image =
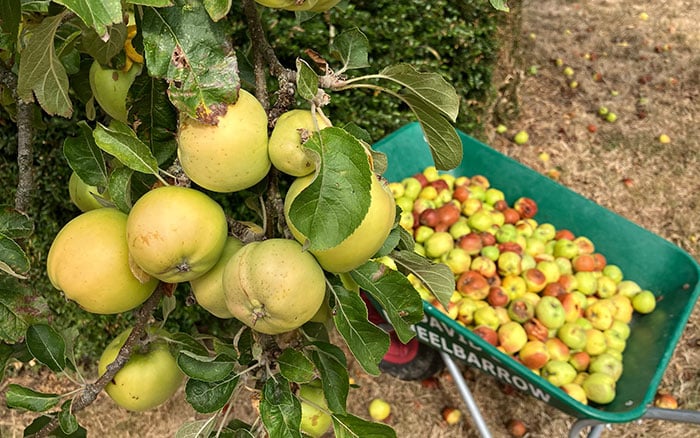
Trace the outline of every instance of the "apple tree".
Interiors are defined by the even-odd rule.
[[[18,175],[15,205],[4,205],[0,217],[0,362],[34,359],[77,385],[65,394],[50,394],[13,384],[6,391],[7,406],[38,413],[24,433],[44,437],[60,429],[61,436],[85,436],[75,416],[104,389],[117,404],[135,411],[154,408],[184,383],[186,399],[205,418],[182,425],[178,436],[318,436],[331,426],[337,436],[393,436],[390,427],[352,415],[345,406],[349,390],[346,356],[329,334],[335,331],[367,374],[379,375],[378,364],[389,347],[389,335],[368,321],[366,305],[359,292],[381,307],[402,342],[412,339],[411,325],[422,318],[422,301],[405,276],[412,272],[444,303],[455,288],[450,270],[413,253],[413,238],[398,225],[397,209],[381,175],[387,158],[370,147],[372,139],[351,120],[335,120],[323,110],[336,93],[365,93],[368,99],[399,99],[411,109],[422,127],[438,169],[451,169],[460,163],[462,148],[453,126],[460,102],[454,88],[436,73],[421,71],[407,64],[372,66],[368,58],[369,42],[358,27],[329,37],[329,45],[295,54],[295,65],[282,65],[268,40],[260,17],[274,8],[296,16],[300,26],[345,3],[337,0],[38,0],[10,0],[0,3],[0,102],[16,124]],[[63,141],[65,164],[71,168],[70,197],[83,212],[62,229],[50,247],[45,270],[55,290],[35,290],[29,277],[30,261],[23,244],[35,229],[30,203],[34,183],[32,143],[38,114],[74,121],[78,134]],[[61,292],[85,311],[111,315],[133,311],[134,324],[105,347],[95,379],[81,375],[73,347],[78,340],[76,330],[57,330],[50,322],[44,296]],[[241,322],[226,336],[165,331],[162,325],[174,308],[186,304],[175,299],[175,288],[183,288],[214,317]],[[237,419],[237,404],[252,402],[261,420],[248,424]],[[233,24],[246,27],[247,40],[233,40]],[[309,427],[310,415],[323,416],[324,431]],[[506,10],[504,1],[490,0],[494,7]],[[385,265],[388,256],[396,268]]]

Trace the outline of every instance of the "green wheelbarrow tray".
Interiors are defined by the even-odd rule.
[[[635,280],[642,288],[654,291],[658,302],[655,311],[647,315],[635,314],[631,324],[631,332],[623,357],[623,373],[618,382],[614,401],[605,405],[584,405],[465,328],[428,303],[424,301],[424,320],[415,326],[417,338],[459,360],[519,389],[576,418],[597,420],[603,423],[623,423],[641,418],[652,403],[658,386],[700,293],[699,277],[700,267],[692,257],[675,245],[508,157],[460,132],[465,156],[460,166],[449,172],[456,176],[481,174],[487,177],[493,186],[503,191],[509,204],[521,196],[527,196],[537,201],[539,209],[535,218],[539,223],[550,222],[558,228],[569,228],[574,234],[588,236],[608,261],[621,267],[627,279]],[[412,123],[401,128],[375,144],[374,149],[387,154],[388,168],[384,175],[391,181],[400,181],[434,164],[419,123]]]

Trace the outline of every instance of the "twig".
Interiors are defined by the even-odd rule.
[[[160,283],[154,292],[136,313],[136,320],[132,329],[125,343],[121,348],[115,360],[106,367],[106,371],[94,382],[85,386],[80,395],[75,398],[71,406],[71,412],[74,413],[84,409],[95,401],[98,395],[113,378],[117,373],[127,362],[131,356],[134,348],[141,340],[145,331],[146,325],[152,316],[153,312],[158,305],[162,297],[164,291],[169,285],[165,283]],[[51,420],[35,434],[31,436],[34,438],[44,438],[49,436],[59,425],[59,421],[58,416],[54,416]]]

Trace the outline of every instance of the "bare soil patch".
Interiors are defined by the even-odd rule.
[[[521,21],[514,19],[513,27],[517,32],[517,45],[503,55],[503,68],[498,72],[497,83],[504,96],[494,107],[493,123],[503,122],[510,128],[504,136],[488,130],[484,141],[500,151],[553,178],[585,196],[675,243],[700,261],[700,132],[698,128],[700,85],[700,3],[691,0],[644,1],[610,0],[569,1],[523,1]],[[440,413],[444,406],[455,406],[467,412],[455,386],[448,375],[441,375],[437,387],[427,387],[419,382],[405,382],[388,375],[369,377],[352,362],[350,372],[359,387],[351,391],[350,410],[367,418],[366,408],[372,398],[381,396],[392,404],[393,414],[389,421],[400,437],[478,437],[469,416],[456,426],[445,425]],[[466,380],[494,437],[508,436],[505,423],[513,417],[526,422],[530,437],[565,437],[574,419],[535,399],[506,389],[496,380],[476,370],[465,368]],[[157,411],[132,415],[114,407],[105,395],[79,417],[94,437],[172,437],[179,424],[196,416],[180,394]],[[696,306],[659,388],[676,396],[684,409],[700,410],[700,311]],[[603,437],[694,437],[700,435],[700,427],[660,421],[645,420],[611,426],[603,432]],[[0,437],[21,436],[21,430],[34,417],[0,408]],[[42,389],[70,387],[69,383],[29,372],[10,380]],[[517,147],[510,139],[520,129],[529,131],[530,142]],[[597,114],[601,105],[618,114],[616,123],[606,122]],[[573,77],[564,76],[563,69],[569,65],[574,71]],[[671,143],[660,143],[660,134],[668,135]],[[249,413],[248,405],[236,408]]]

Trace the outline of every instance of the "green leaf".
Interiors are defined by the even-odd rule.
[[[126,3],[135,5],[150,6],[159,8],[162,7],[168,7],[173,5],[173,0],[127,0]]]
[[[77,124],[80,129],[78,137],[69,137],[64,140],[63,149],[63,153],[71,168],[86,184],[99,187],[106,187],[109,177],[107,171],[104,157],[102,152],[95,142],[92,128],[88,125],[86,121],[81,120]]]
[[[0,32],[9,36],[8,40],[13,46],[8,49],[12,50],[16,41],[21,20],[21,4],[20,0],[8,0],[0,2],[0,17],[2,17],[2,21],[0,23]]]
[[[395,261],[400,270],[404,272],[411,272],[427,287],[438,300],[446,308],[455,289],[455,282],[454,275],[446,264],[433,262],[417,254],[411,250],[400,250],[392,252],[391,256]]]
[[[296,62],[297,74],[296,76],[297,92],[300,97],[305,100],[310,101],[314,100],[317,95],[319,87],[319,80],[318,76],[308,64],[308,63],[300,58],[297,58]]]
[[[349,380],[347,362],[343,352],[335,345],[325,342],[317,341],[313,343],[314,349],[312,353],[312,359],[319,371],[326,401],[331,412],[341,414],[346,413],[347,398],[349,390]]]
[[[357,28],[353,28],[339,34],[333,41],[330,47],[331,55],[339,59],[343,62],[343,70],[355,69],[367,67],[370,65],[368,61],[369,42],[366,36]]]
[[[13,240],[0,232],[0,270],[16,278],[23,279],[28,278],[24,275],[27,274],[30,268],[30,260],[22,248]]]
[[[100,63],[105,66],[109,64],[113,57],[122,51],[127,37],[127,24],[120,22],[108,28],[109,38],[105,40],[92,28],[84,30],[80,43],[81,49],[86,52]]]
[[[315,369],[313,364],[301,351],[291,348],[287,348],[279,355],[278,362],[280,369],[280,374],[288,380],[293,382],[304,383],[311,381],[315,376]]]
[[[403,274],[392,270],[382,264],[370,260],[355,270],[351,271],[352,278],[359,284],[360,288],[366,292],[382,306],[400,341],[406,344],[415,334],[411,329],[411,325],[421,321],[423,316],[422,300],[413,287]]]
[[[428,105],[421,99],[414,95],[408,93],[403,96],[405,101],[410,107],[416,116],[423,130],[434,160],[436,168],[443,170],[448,170],[457,167],[461,162],[463,158],[463,147],[460,139],[455,129],[445,118],[434,112],[432,107]]]
[[[66,364],[65,356],[66,348],[65,342],[61,334],[50,326],[45,324],[38,324],[28,327],[26,334],[26,340],[27,346],[31,354],[40,362],[56,372],[60,372],[65,368]]]
[[[34,435],[53,419],[52,417],[47,415],[43,415],[34,419],[31,424],[26,427],[24,431],[24,436],[29,437]],[[87,438],[87,433],[86,429],[79,425],[78,428],[74,433],[68,434],[64,433],[60,428],[51,433],[51,438]]]
[[[230,342],[225,342],[220,339],[215,337],[212,341],[213,345],[213,350],[216,354],[225,355],[232,359],[236,359],[238,357],[238,353],[234,347]]]
[[[100,1],[88,0],[53,0],[57,3],[65,6],[81,18],[86,25],[94,29],[100,35],[102,39],[107,40],[110,35],[107,29],[110,25],[123,22],[121,0],[104,0]]]
[[[188,351],[198,355],[206,356],[208,352],[205,346],[200,342],[190,335],[186,333],[182,332],[177,332],[172,334],[167,338],[168,342],[176,347],[177,351]]]
[[[21,53],[17,90],[19,97],[25,101],[32,102],[34,95],[45,112],[52,116],[56,114],[70,119],[73,111],[69,93],[69,83],[68,76],[55,51],[54,44],[54,39],[56,32],[64,17],[65,12],[58,15],[44,18],[38,25],[28,27],[25,36],[25,46]]]
[[[222,408],[229,400],[238,382],[238,377],[229,377],[223,380],[212,382],[207,382],[190,378],[187,382],[185,388],[185,397],[188,403],[199,413],[210,413],[215,412]]]
[[[332,127],[323,130],[304,144],[321,156],[321,165],[314,181],[296,197],[290,208],[289,216],[293,224],[310,242],[308,249],[321,250],[335,247],[352,234],[366,216],[370,202],[370,190],[372,174],[364,147],[361,142],[340,128]]]
[[[301,407],[300,403],[292,393],[290,389],[288,381],[280,376],[273,378],[269,378],[265,383],[263,387],[263,394],[260,404],[260,416],[270,437],[287,437],[292,438],[297,437],[301,438],[299,427],[301,420]]]
[[[177,114],[167,95],[168,86],[165,81],[142,74],[138,76],[132,85],[130,95],[134,97],[130,107],[130,113],[136,120],[135,124],[138,137],[149,146],[159,165],[163,165],[174,157],[177,146],[176,138],[177,126]]]
[[[3,381],[4,377],[4,373],[8,362],[13,356],[14,351],[13,347],[6,343],[0,341],[0,381]]]
[[[206,382],[214,382],[226,379],[234,369],[235,363],[229,357],[219,355],[214,357],[198,355],[188,351],[181,351],[177,357],[177,363],[181,370],[187,375],[192,378]]]
[[[180,113],[207,123],[215,123],[218,117],[225,113],[227,105],[236,101],[240,84],[236,57],[228,41],[229,29],[225,20],[214,23],[201,3],[176,0],[173,7],[155,9],[145,7],[142,22],[142,29],[145,59],[150,76],[166,79],[169,84],[169,98]]]
[[[216,425],[216,421],[212,421],[213,417],[208,419],[189,421],[182,424],[175,434],[175,438],[197,438],[208,437]]]
[[[0,276],[0,340],[11,343],[15,343],[23,338],[29,325],[44,320],[48,312],[48,307],[43,297],[33,294],[31,290],[25,285],[21,283],[14,278],[7,276]]]
[[[365,303],[357,293],[351,292],[342,287],[334,287],[333,292],[336,299],[336,306],[334,307],[333,318],[336,327],[346,342],[352,354],[367,373],[377,376],[381,373],[378,365],[389,348],[390,341],[387,333],[368,321],[368,312]]]
[[[402,226],[395,226],[391,230],[389,234],[379,250],[375,253],[375,257],[379,257],[387,255],[400,243]]]
[[[510,10],[507,4],[507,0],[489,0],[491,5],[496,9],[505,12],[509,12]]]
[[[412,66],[408,64],[399,64],[384,68],[379,74],[385,78],[393,81],[404,87],[405,91],[415,96],[435,111],[437,111],[454,122],[459,114],[459,108],[460,100],[453,86],[448,83],[442,76],[437,73],[431,72],[420,72]]]
[[[109,177],[108,190],[111,200],[120,211],[127,213],[130,211],[132,205],[131,188],[131,179],[134,173],[133,170],[126,167],[121,167],[113,170]]]
[[[36,12],[42,14],[47,14],[49,11],[49,6],[51,2],[50,0],[21,0],[22,7],[21,8],[22,12],[26,13],[29,12]]]
[[[333,415],[334,432],[336,438],[396,438],[396,432],[389,426],[385,424],[377,422],[372,422],[350,414]]]
[[[122,163],[126,166],[136,171],[149,174],[158,175],[158,165],[157,161],[146,144],[140,141],[132,131],[128,134],[123,131],[125,124],[114,120],[109,128],[99,123],[93,132],[93,134],[96,144],[104,151],[114,156]]]
[[[79,425],[76,417],[72,414],[71,409],[71,404],[72,400],[68,400],[62,404],[61,410],[58,414],[60,428],[62,432],[69,435],[74,433],[79,430]]]
[[[35,391],[29,388],[24,387],[17,384],[9,384],[5,393],[7,406],[11,408],[23,409],[35,412],[42,412],[54,407],[60,402],[61,398],[59,394],[47,394]]]
[[[203,0],[204,6],[211,19],[215,22],[219,21],[227,15],[231,7],[232,0]]]

